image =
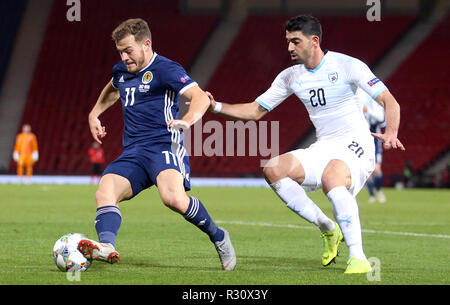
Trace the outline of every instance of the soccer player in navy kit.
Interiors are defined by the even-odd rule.
[[[121,223],[121,216],[119,202],[131,199],[143,190],[155,185],[164,204],[181,215],[208,235],[215,246],[224,270],[234,270],[236,263],[236,256],[228,233],[225,229],[217,227],[199,199],[187,195],[186,191],[190,190],[190,174],[189,160],[183,145],[183,129],[187,129],[203,116],[210,104],[209,99],[203,90],[190,78],[179,64],[164,57],[153,51],[150,30],[147,23],[141,19],[129,19],[118,26],[114,31],[112,36],[122,60],[114,66],[112,79],[104,88],[89,115],[89,125],[93,138],[101,144],[101,140],[107,134],[98,117],[120,98],[122,106],[124,124],[123,137],[124,150],[121,156],[110,164],[105,170],[96,193],[97,210],[95,224],[99,242],[89,239],[81,240],[77,248],[87,257],[115,264],[121,258],[115,248],[116,237]],[[178,99],[181,94],[190,101],[189,110],[181,120],[177,120],[178,110]]]

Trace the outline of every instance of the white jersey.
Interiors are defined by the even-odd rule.
[[[356,134],[370,136],[369,129],[362,110],[361,100],[356,96],[357,89],[361,88],[374,99],[382,92],[387,90],[386,86],[372,73],[368,66],[358,59],[337,52],[327,51],[320,64],[313,70],[307,68],[302,64],[295,65],[284,70],[277,76],[268,90],[255,100],[269,112],[277,106],[292,94],[296,95],[304,104],[311,120],[316,130],[316,135],[319,140],[334,139]]]

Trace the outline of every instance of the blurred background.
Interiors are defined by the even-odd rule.
[[[368,21],[378,1],[348,0],[335,1],[271,0],[61,0],[0,0],[0,33],[2,40],[0,47],[0,175],[16,174],[16,163],[12,160],[15,138],[24,123],[30,124],[39,142],[39,160],[34,166],[35,175],[90,175],[91,167],[88,151],[92,143],[87,117],[102,89],[110,79],[113,65],[120,60],[110,36],[113,29],[125,19],[140,17],[148,22],[152,32],[154,50],[159,54],[179,62],[204,90],[212,92],[216,99],[227,103],[250,102],[267,89],[277,74],[291,64],[285,39],[284,22],[291,17],[300,14],[313,14],[321,21],[323,30],[322,48],[344,53],[363,60],[388,87],[401,105],[401,122],[399,138],[407,148],[406,152],[386,151],[383,157],[384,186],[394,186],[409,181],[407,186],[424,187],[449,187],[450,137],[450,35],[449,0],[380,0],[379,21]],[[263,118],[268,121],[279,121],[279,153],[307,146],[315,139],[314,130],[302,103],[292,96]],[[260,162],[263,156],[191,156],[191,177],[263,177]],[[120,103],[116,104],[100,117],[108,132],[103,145],[107,164],[119,156],[122,150],[122,127]],[[208,112],[202,121],[217,120],[223,124],[226,120]],[[411,170],[411,177],[404,177],[407,164]],[[181,113],[187,108],[181,104]]]

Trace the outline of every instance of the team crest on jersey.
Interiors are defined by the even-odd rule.
[[[328,74],[328,78],[331,83],[335,83],[338,79],[338,74],[337,72],[333,72]]]
[[[151,82],[153,80],[153,76],[152,72],[148,71],[143,75],[142,82],[143,84],[147,84]]]

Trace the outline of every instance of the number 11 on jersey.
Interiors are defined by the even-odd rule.
[[[129,102],[129,97],[131,91],[131,99],[130,106],[133,106],[135,101],[135,94],[136,88],[134,87],[130,88],[125,88],[126,94],[126,98],[125,105],[123,106],[127,107]]]

